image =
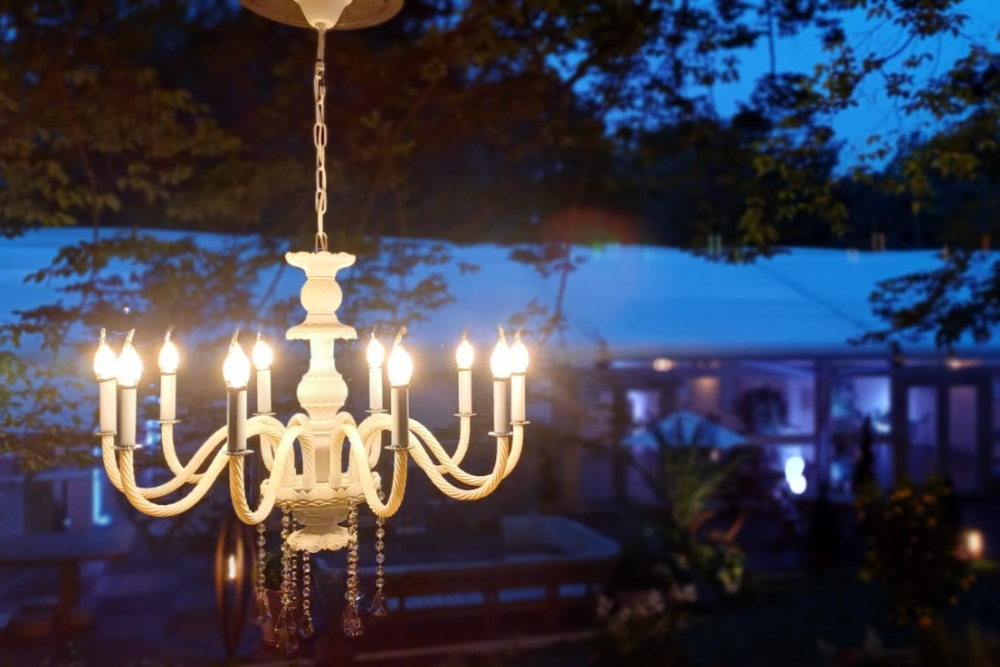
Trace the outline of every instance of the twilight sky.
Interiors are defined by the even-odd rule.
[[[881,92],[881,79],[873,79],[862,88],[858,107],[843,113],[833,123],[839,138],[846,142],[842,159],[848,163],[854,162],[853,156],[865,149],[865,139],[875,133],[884,137],[903,135],[920,129],[921,123],[931,120],[925,117],[908,117]],[[944,73],[955,60],[968,52],[970,43],[979,43],[995,51],[1000,34],[1000,0],[963,0],[960,11],[970,16],[963,33],[957,37],[913,42],[895,61],[900,64],[908,55],[930,52],[934,58],[918,70],[918,76],[922,81]],[[869,53],[888,54],[903,45],[906,37],[889,21],[874,23],[866,20],[864,11],[858,10],[845,15],[845,27],[849,40],[860,54]],[[715,87],[713,93],[719,114],[730,115],[738,108],[738,103],[749,98],[755,82],[769,70],[767,42],[762,39],[756,48],[742,58],[741,79],[738,83]],[[817,31],[777,41],[776,58],[778,71],[807,72],[829,56],[822,51]]]

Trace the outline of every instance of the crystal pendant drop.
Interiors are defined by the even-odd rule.
[[[263,625],[272,621],[272,617],[266,587],[266,569],[267,561],[265,528],[263,522],[257,525],[258,532],[257,547],[257,566],[256,589],[257,619],[258,624]]]
[[[385,519],[382,517],[376,517],[376,574],[375,585],[376,589],[374,594],[372,603],[369,609],[369,613],[376,617],[382,617],[388,614],[384,599],[384,577],[385,571],[384,564],[385,560],[384,551],[384,543],[385,531],[384,527]],[[380,492],[380,496],[385,495]]]
[[[346,636],[351,637],[358,637],[364,632],[359,611],[360,596],[358,572],[358,505],[351,504],[348,520],[347,586],[345,593],[345,600],[346,604],[343,616],[343,629]]]
[[[302,618],[299,630],[300,635],[306,639],[312,637],[314,633],[314,627],[311,612],[311,556],[309,552],[305,550],[302,554]]]

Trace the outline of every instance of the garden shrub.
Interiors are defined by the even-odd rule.
[[[948,605],[956,603],[958,595],[970,587],[974,576],[968,563],[960,558],[957,551],[959,528],[954,521],[952,489],[946,484],[933,480],[923,485],[915,485],[905,478],[900,480],[888,495],[881,495],[873,484],[859,494],[855,501],[869,544],[861,574],[863,580],[882,582],[888,587],[891,607],[891,620],[900,625],[916,624],[922,626],[931,625],[936,614]]]

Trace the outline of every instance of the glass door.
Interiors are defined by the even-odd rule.
[[[923,483],[932,477],[947,479],[959,493],[967,494],[984,492],[990,480],[992,417],[992,385],[988,375],[977,372],[950,372],[942,369],[897,377],[894,393],[899,403],[893,406],[893,439],[898,458],[897,473],[906,473],[915,483]]]

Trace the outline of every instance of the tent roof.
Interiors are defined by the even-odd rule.
[[[549,352],[582,363],[597,357],[599,340],[605,342],[612,359],[646,359],[659,356],[866,356],[883,350],[850,346],[848,340],[879,326],[867,298],[880,280],[938,266],[941,260],[931,251],[861,253],[853,263],[842,250],[800,249],[744,267],[711,262],[672,248],[611,245],[598,248],[575,248],[574,255],[582,261],[568,277],[563,302],[569,329],[552,341]],[[550,307],[558,300],[559,275],[542,278],[532,267],[510,260],[511,248],[492,245],[450,246],[454,263],[441,267],[455,300],[411,327],[412,345],[450,348],[463,330],[482,346],[492,339],[494,326],[526,308],[531,300]],[[12,311],[51,302],[56,295],[52,284],[21,284],[24,276],[50,262],[59,247],[90,238],[90,229],[41,230],[16,239],[0,241],[0,287],[4,292],[0,320],[10,320]],[[299,292],[302,276],[297,270],[283,272],[276,294],[281,298]],[[1000,352],[1000,341],[970,350],[982,355]],[[209,245],[224,243],[225,237],[197,234],[199,242]],[[908,348],[909,353],[934,352],[931,341]],[[462,274],[457,262],[479,265],[479,272]],[[351,269],[341,273],[341,286],[349,294]],[[182,236],[178,232],[156,233],[172,237]],[[370,323],[354,322],[359,329]],[[275,266],[284,260],[276,255]]]

